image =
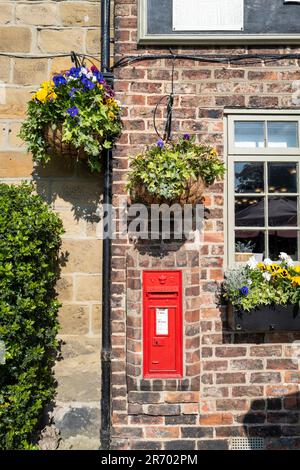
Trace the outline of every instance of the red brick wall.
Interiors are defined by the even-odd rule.
[[[140,317],[134,322],[128,308],[128,280],[134,271],[153,266],[153,258],[149,258],[146,265],[142,264],[127,240],[113,241],[112,300],[113,390],[112,443],[114,448],[171,449],[222,449],[227,447],[228,438],[235,436],[265,436],[268,448],[300,447],[299,398],[300,371],[292,359],[293,349],[292,342],[300,339],[300,334],[239,334],[231,332],[226,326],[224,310],[218,308],[216,292],[223,275],[224,236],[223,227],[223,185],[219,183],[207,191],[206,204],[211,213],[205,224],[204,243],[200,251],[199,278],[195,286],[200,288],[200,295],[194,291],[193,312],[186,318],[185,328],[194,328],[195,337],[188,351],[193,360],[200,356],[200,383],[197,390],[175,384],[158,387],[155,380],[133,381],[132,362],[137,368],[141,368],[141,328]],[[180,133],[189,132],[218,146],[221,155],[223,147],[223,107],[276,108],[294,108],[298,105],[295,88],[300,77],[298,60],[286,60],[270,63],[261,62],[247,65],[222,65],[180,60],[175,64],[175,86],[174,129]],[[159,98],[170,91],[172,61],[158,59],[115,70],[117,96],[125,106],[124,117],[124,131],[114,154],[113,191],[115,195],[124,194],[129,155],[134,155],[141,146],[157,141],[153,126],[153,110]],[[135,0],[116,0],[115,29],[116,33],[115,56],[116,61],[124,55],[169,52],[166,48],[137,47],[137,9]],[[174,52],[216,53],[285,52],[292,49],[238,47],[234,49],[222,48],[172,48]],[[170,260],[162,250],[161,269],[170,269]],[[166,110],[162,107],[158,111],[158,125],[162,125]],[[178,267],[175,256],[171,266]],[[134,349],[132,339],[137,341]]]

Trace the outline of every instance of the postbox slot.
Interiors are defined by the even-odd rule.
[[[174,378],[182,377],[182,278],[181,271],[145,271],[143,274],[143,373],[145,378]],[[157,284],[161,281],[161,285]]]

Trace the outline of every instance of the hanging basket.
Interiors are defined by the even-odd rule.
[[[186,187],[182,194],[176,198],[169,200],[165,198],[155,194],[149,192],[146,186],[142,184],[134,188],[131,192],[130,197],[133,202],[138,202],[146,204],[144,205],[159,204],[164,204],[164,203],[169,205],[177,203],[183,206],[186,204],[194,205],[201,202],[206,188],[206,184],[202,178],[197,179],[199,180],[193,180],[191,179],[187,182]]]
[[[78,159],[82,159],[86,160],[88,157],[85,151],[81,148],[78,149],[73,145],[69,143],[62,140],[63,132],[63,127],[60,123],[54,130],[50,124],[45,127],[44,133],[44,137],[47,142],[53,153],[53,154],[65,157],[70,157]]]

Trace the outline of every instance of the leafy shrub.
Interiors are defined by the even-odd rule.
[[[137,187],[142,186],[146,187],[148,192],[164,199],[171,201],[175,199],[185,191],[187,184],[190,180],[196,181],[201,177],[205,185],[211,185],[217,179],[224,175],[224,164],[219,158],[216,151],[212,146],[201,143],[199,144],[195,143],[195,138],[186,133],[181,139],[165,143],[160,139],[156,145],[149,146],[144,152],[139,154],[132,159],[130,166],[131,171],[128,178],[127,189],[134,191]]]
[[[115,100],[113,91],[94,65],[90,70],[84,67],[73,67],[69,70],[53,77],[53,81],[47,81],[42,84],[40,89],[33,95],[32,100],[28,103],[27,118],[22,124],[20,136],[27,144],[28,151],[32,153],[35,162],[43,164],[47,163],[51,157],[48,147],[54,148],[57,140],[61,141],[57,153],[61,152],[65,144],[71,144],[73,148],[78,150],[77,154],[71,151],[67,145],[67,154],[71,153],[78,159],[78,154],[84,152],[87,157],[89,166],[92,171],[99,171],[101,167],[101,150],[111,148],[114,141],[119,135],[121,131],[121,109],[119,103]],[[54,130],[55,136],[49,143],[49,137]],[[46,130],[50,128],[50,132]]]
[[[0,184],[0,339],[5,345],[5,362],[0,363],[0,449],[30,449],[33,437],[44,407],[52,399],[54,392],[54,379],[51,370],[55,356],[54,352],[58,345],[55,338],[58,330],[57,315],[59,304],[55,297],[55,285],[58,275],[58,252],[61,241],[60,236],[63,231],[61,222],[57,215],[51,212],[40,196],[34,194],[33,187],[26,182],[18,187]]]
[[[284,305],[291,304],[300,305],[300,266],[295,264],[289,256],[285,253],[281,253],[280,258],[276,263],[267,258],[262,262],[256,261],[255,257],[252,257],[245,266],[230,270],[226,273],[226,277],[224,283],[225,298],[230,301],[233,305],[241,310],[249,311],[257,307],[264,305]]]

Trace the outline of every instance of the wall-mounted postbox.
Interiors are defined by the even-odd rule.
[[[182,335],[182,275],[181,271],[145,271],[143,274],[143,374],[145,378],[174,378],[182,377],[182,346],[183,342]]]

